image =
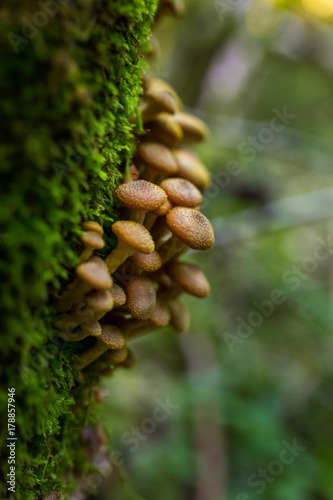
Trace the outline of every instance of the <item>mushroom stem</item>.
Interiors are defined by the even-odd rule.
[[[143,223],[145,219],[146,213],[147,212],[138,210],[133,210],[130,218],[131,220],[140,224],[144,224]]]
[[[187,245],[180,240],[175,236],[173,234],[173,236],[164,242],[158,250],[162,260],[163,264],[175,257],[186,251],[188,249]]]
[[[97,341],[95,345],[87,350],[80,356],[80,360],[77,364],[78,369],[82,370],[83,369],[97,359],[108,350],[108,347],[104,344],[98,341]]]
[[[123,333],[116,327],[112,325],[103,325],[101,335],[97,339],[96,344],[92,347],[86,350],[80,357],[80,358],[76,364],[77,367],[80,371],[93,362],[103,354],[109,349],[121,349],[125,345]]]
[[[116,248],[111,252],[105,260],[107,266],[111,275],[117,270],[119,266],[125,262],[128,257],[132,255],[135,251],[127,245],[120,241],[119,241]]]
[[[54,324],[57,329],[62,330],[69,331],[69,330],[78,326],[91,318],[94,314],[94,309],[87,307],[83,308],[83,309],[76,312],[72,314],[61,314],[60,318]]]

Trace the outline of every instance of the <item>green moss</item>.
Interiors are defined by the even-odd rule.
[[[136,137],[128,118],[137,111],[143,65],[141,54],[146,45],[156,0],[115,0],[64,2],[42,2],[59,6],[56,15],[42,14],[41,4],[31,1],[14,0],[0,9],[0,18],[3,24],[1,79],[5,86],[0,95],[2,126],[5,137],[0,150],[1,188],[0,229],[0,274],[2,287],[1,308],[1,357],[2,361],[1,414],[1,443],[7,436],[7,387],[16,388],[16,499],[37,499],[55,487],[60,487],[65,474],[71,479],[75,462],[83,463],[78,438],[82,426],[96,420],[96,409],[82,403],[84,393],[89,399],[89,389],[95,380],[77,380],[71,365],[79,346],[56,342],[52,325],[55,315],[55,293],[71,275],[77,260],[78,238],[82,219],[91,218],[102,223],[106,231],[108,249],[113,245],[109,227],[118,216],[113,194],[136,143]],[[7,450],[2,447],[2,478],[8,473]],[[6,495],[6,486],[2,480],[0,488],[0,497]],[[36,22],[42,24],[44,18],[44,25],[36,29]]]

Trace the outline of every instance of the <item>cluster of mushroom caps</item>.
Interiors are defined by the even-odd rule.
[[[179,97],[169,85],[160,80],[146,77],[144,81],[144,93],[140,110],[145,132],[137,149],[131,170],[132,176],[116,189],[115,196],[122,207],[122,219],[112,224],[112,230],[119,242],[116,247],[105,259],[93,254],[104,248],[103,229],[97,222],[87,221],[82,224],[83,233],[81,239],[84,246],[76,272],[76,278],[59,298],[58,309],[60,316],[56,323],[60,336],[68,341],[80,341],[89,336],[97,337],[95,343],[81,354],[77,365],[80,370],[93,363],[100,374],[108,374],[115,366],[131,366],[132,356],[126,345],[129,339],[169,325],[179,333],[187,330],[189,323],[189,312],[179,296],[185,293],[201,298],[206,297],[210,291],[209,284],[203,272],[196,265],[180,261],[179,257],[188,249],[209,250],[214,244],[214,233],[209,221],[199,210],[202,199],[202,192],[210,183],[210,175],[197,156],[185,148],[185,144],[203,140],[207,134],[206,125],[198,118],[182,111]]]

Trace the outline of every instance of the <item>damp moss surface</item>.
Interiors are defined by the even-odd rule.
[[[0,44],[2,90],[0,94],[3,140],[0,151],[1,193],[0,225],[1,329],[1,479],[0,498],[37,499],[52,491],[69,491],[74,485],[75,470],[82,474],[90,468],[82,453],[79,438],[82,426],[96,422],[98,412],[92,402],[91,387],[99,382],[92,374],[80,379],[73,368],[73,362],[81,346],[58,341],[52,324],[56,316],[55,305],[57,292],[73,275],[73,270],[78,261],[80,225],[83,220],[92,219],[102,223],[106,233],[106,249],[110,250],[114,244],[110,228],[118,213],[113,193],[128,165],[139,133],[128,120],[137,112],[144,64],[142,54],[147,47],[156,0],[76,0],[46,0],[41,2],[14,0],[0,8],[3,33]],[[12,436],[8,435],[8,389],[12,389],[15,408],[15,424],[11,410]],[[8,463],[9,449],[6,445],[7,438],[16,436],[14,462]],[[15,492],[11,492],[8,473],[10,465],[15,468]]]

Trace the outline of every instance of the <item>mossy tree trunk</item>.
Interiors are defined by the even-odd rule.
[[[16,488],[11,497],[17,499],[38,499],[55,488],[61,490],[64,476],[70,482],[74,467],[86,467],[79,442],[79,433],[82,427],[96,418],[93,405],[86,405],[94,380],[77,380],[72,365],[77,347],[58,341],[52,324],[55,317],[55,298],[58,290],[71,275],[77,260],[78,238],[82,219],[91,218],[103,224],[106,233],[107,251],[114,245],[109,227],[118,214],[112,194],[135,147],[137,133],[128,120],[137,110],[143,68],[142,53],[146,47],[156,0],[79,0],[75,2],[68,0],[14,0],[0,9],[4,35],[1,42],[3,90],[0,95],[4,140],[0,151],[1,187],[0,236],[2,301],[1,314],[1,449],[2,479],[8,474],[7,388],[15,388]],[[1,480],[0,498],[9,496],[6,482]]]

